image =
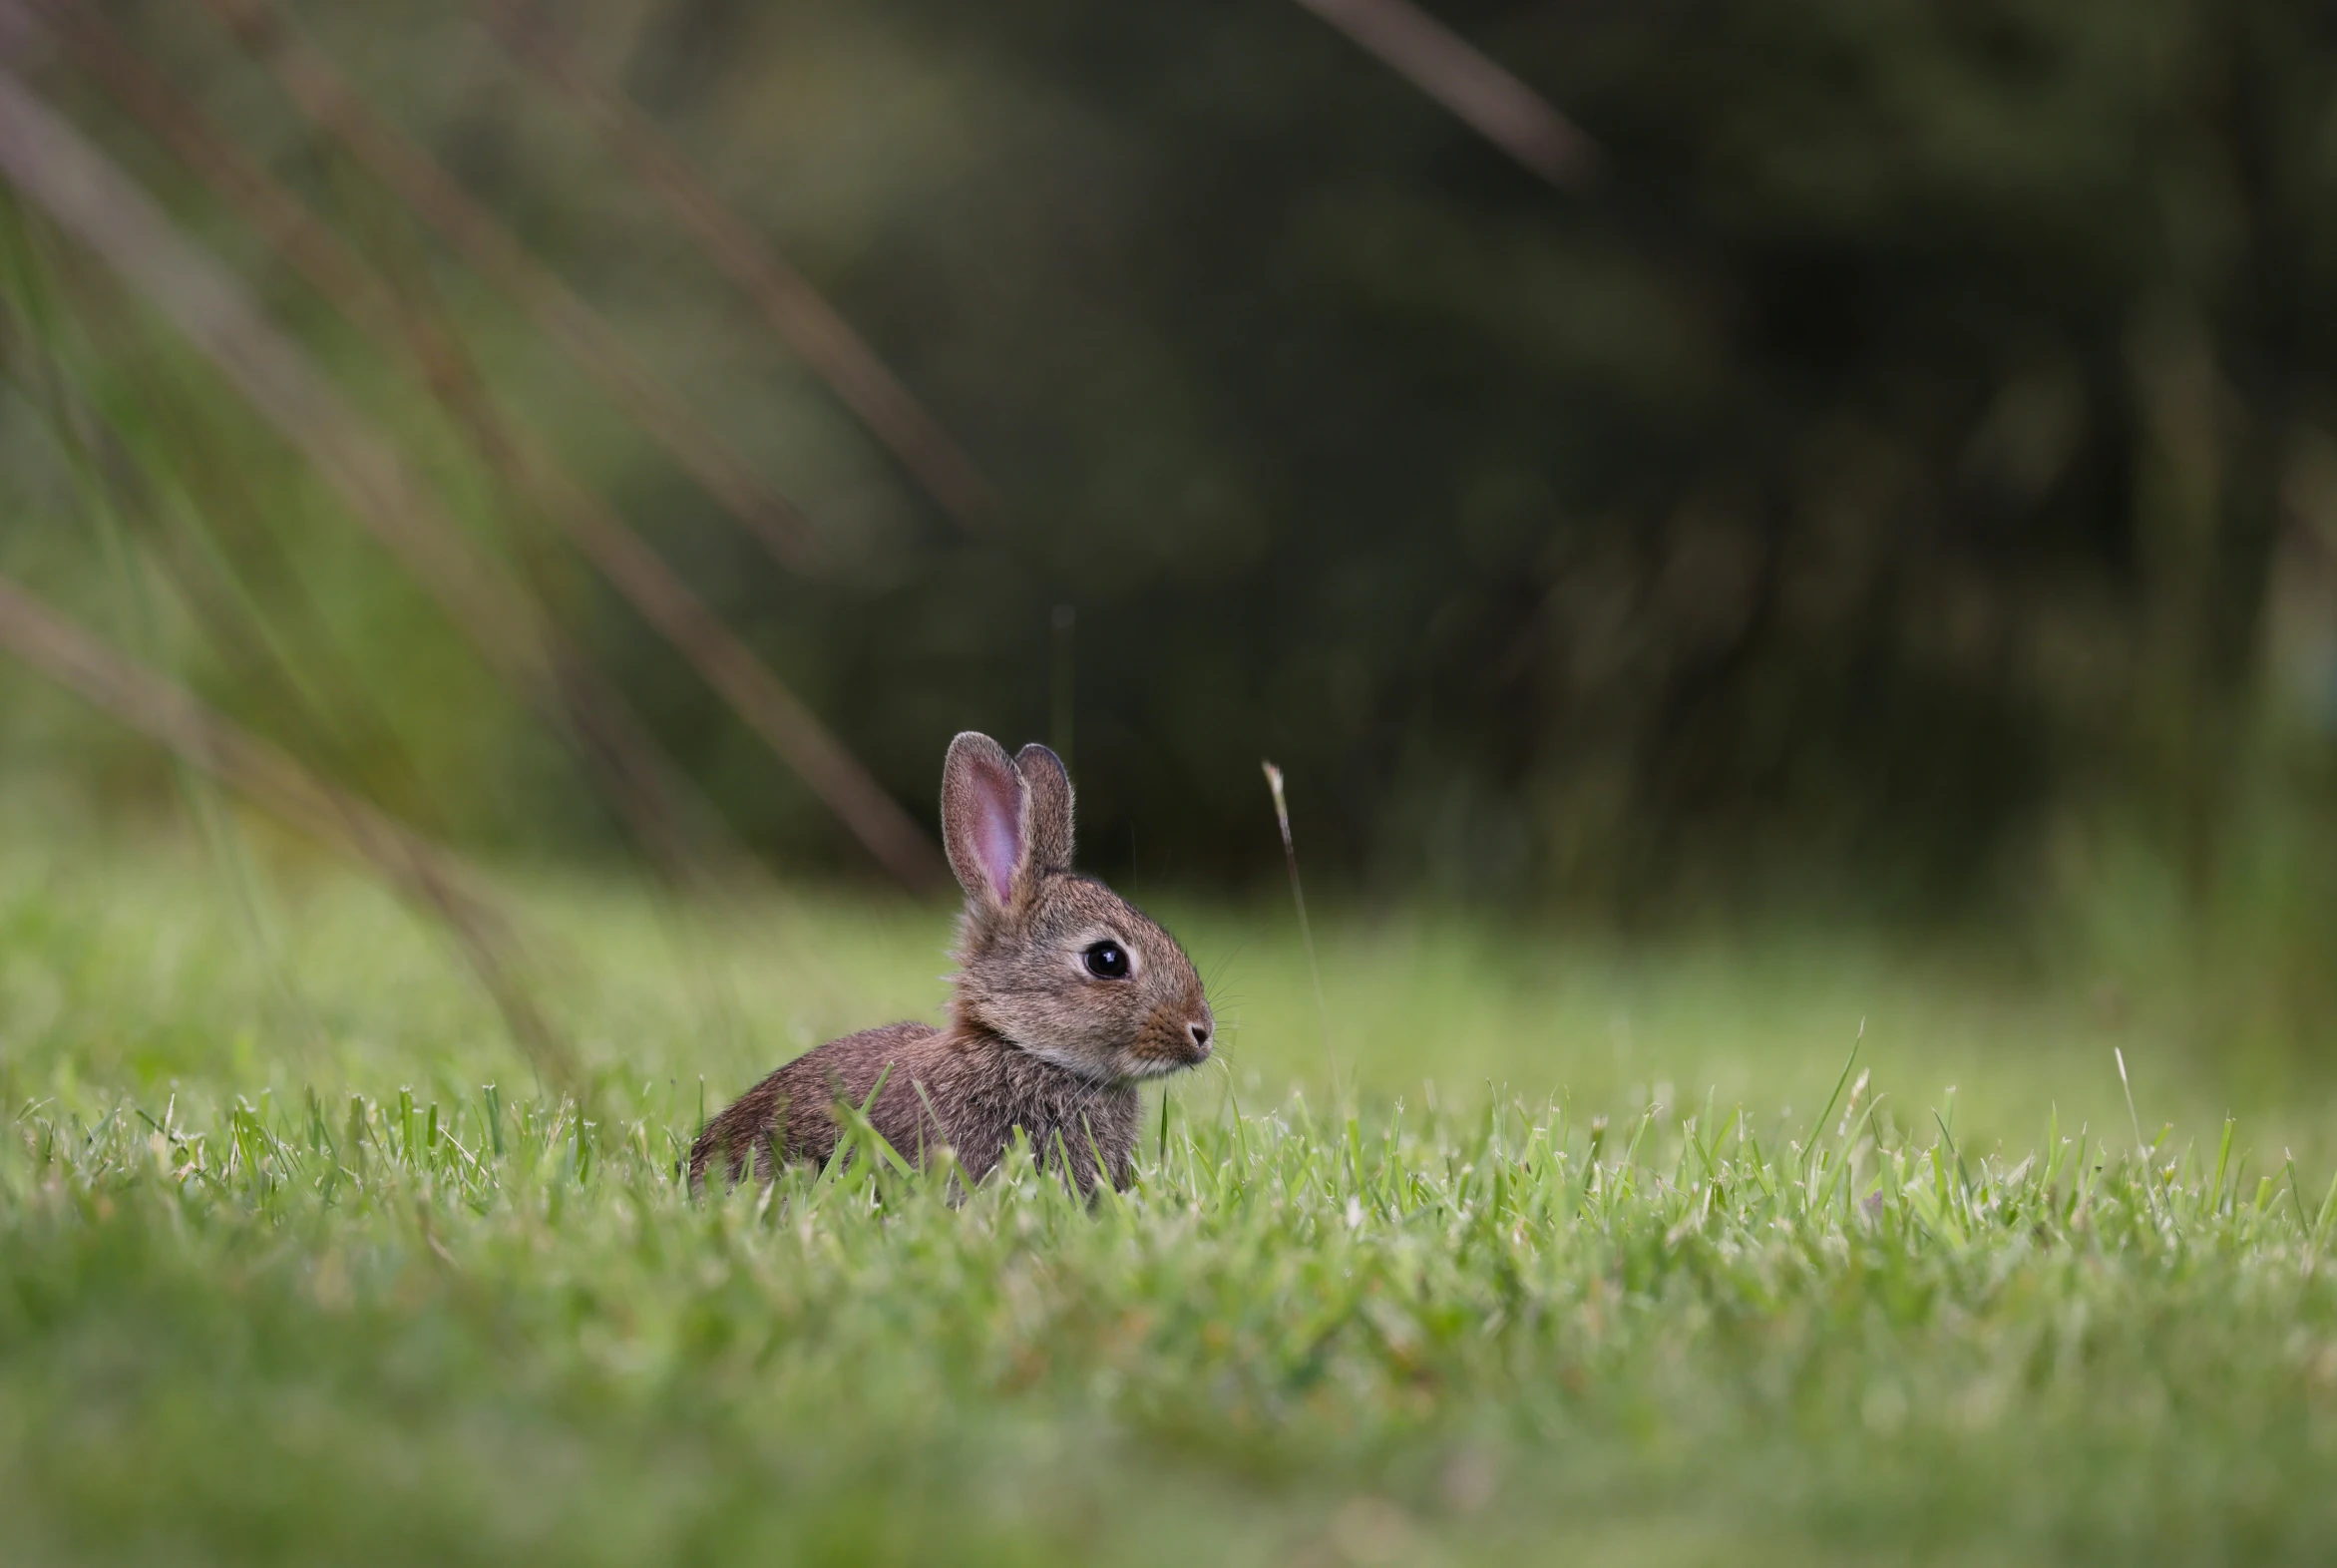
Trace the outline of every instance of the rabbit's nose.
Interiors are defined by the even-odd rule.
[[[1212,1033],[1211,1024],[1206,1021],[1195,1021],[1189,1024],[1189,1032],[1198,1053],[1205,1056],[1208,1052]]]

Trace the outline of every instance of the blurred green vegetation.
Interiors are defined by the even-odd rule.
[[[1605,178],[1576,196],[1545,189],[1298,6],[593,1],[553,21],[869,339],[1000,487],[993,526],[970,535],[933,508],[561,99],[498,49],[468,4],[378,7],[307,0],[289,14],[811,520],[824,569],[790,578],[284,93],[200,6],[106,6],[132,46],[464,344],[485,377],[647,537],[921,818],[942,740],[961,726],[1066,739],[1082,786],[1088,860],[1107,872],[1223,886],[1271,865],[1256,758],[1291,769],[1312,870],[1326,881],[1622,911],[1692,910],[1737,895],[1933,914],[2071,913],[2128,862],[2159,866],[2209,926],[2272,902],[2326,916],[2337,705],[2337,453],[2326,299],[2337,296],[2329,18],[2289,0],[1583,6],[1451,4],[1437,14],[1560,104],[1602,143]],[[0,402],[0,559],[129,635],[131,608],[41,406],[42,356],[123,437],[164,509],[200,517],[345,729],[341,772],[451,837],[573,853],[611,841],[590,789],[277,441],[89,256],[21,205],[8,219],[16,395]],[[241,275],[488,540],[528,554],[507,490],[257,236],[70,61],[33,45],[20,68]],[[596,580],[552,550],[532,581],[733,825],[789,872],[863,867],[811,798]],[[234,711],[290,728],[161,592],[148,639]],[[11,746],[102,752],[11,699]]]

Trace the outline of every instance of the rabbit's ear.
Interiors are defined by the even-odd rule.
[[[963,732],[954,739],[946,757],[942,795],[942,815],[946,853],[971,903],[1000,911],[1010,904],[1031,866],[1031,795],[1015,765],[993,739],[977,732]]]
[[[1032,742],[1015,754],[1015,766],[1030,793],[1031,865],[1043,869],[1066,870],[1072,865],[1074,836],[1073,790],[1062,760],[1046,746]]]

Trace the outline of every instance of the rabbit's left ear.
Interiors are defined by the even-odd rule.
[[[1031,868],[1031,797],[1021,773],[994,739],[976,732],[964,732],[955,738],[946,757],[942,795],[944,841],[949,861],[972,907],[1000,911],[1010,905]]]
[[[1013,760],[1030,796],[1030,863],[1035,868],[1066,871],[1072,863],[1074,840],[1074,812],[1072,787],[1062,760],[1046,746],[1034,742],[1023,747]]]

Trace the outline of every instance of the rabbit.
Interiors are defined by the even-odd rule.
[[[948,1027],[901,1021],[832,1040],[768,1075],[707,1124],[689,1153],[689,1186],[695,1191],[717,1157],[735,1184],[751,1156],[764,1180],[783,1162],[824,1164],[837,1149],[836,1102],[867,1103],[874,1126],[905,1157],[917,1160],[946,1145],[973,1181],[994,1169],[1018,1127],[1048,1168],[1067,1171],[1084,1194],[1101,1178],[1122,1189],[1129,1183],[1141,1082],[1197,1065],[1210,1057],[1216,1024],[1201,980],[1175,939],[1100,882],[1072,871],[1073,791],[1063,762],[1047,747],[1031,743],[1012,758],[988,735],[968,731],[953,739],[942,775],[942,824],[948,860],[965,894]]]

